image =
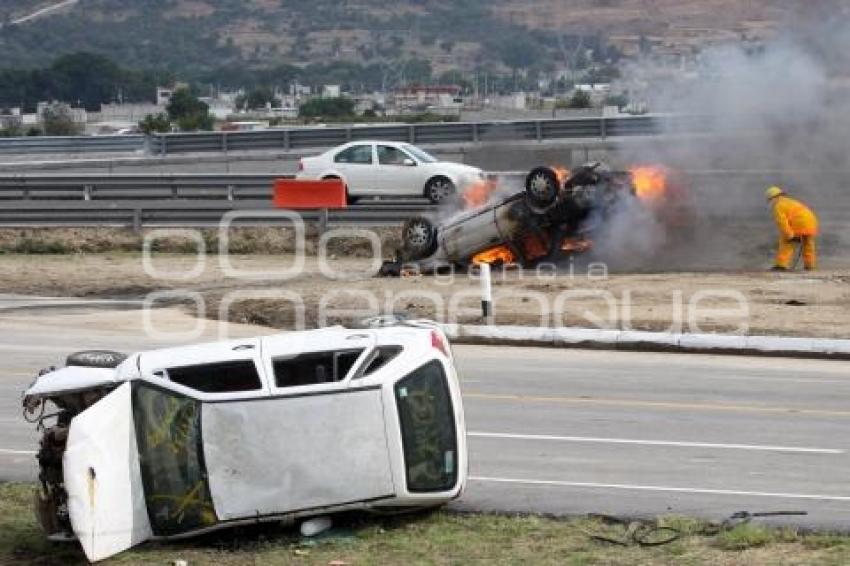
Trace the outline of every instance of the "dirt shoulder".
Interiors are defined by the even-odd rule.
[[[329,256],[323,271],[316,257],[308,257],[295,277],[277,280],[269,271],[288,271],[296,264],[292,254],[230,256],[226,259],[212,255],[201,258],[192,254],[155,254],[146,269],[141,254],[133,253],[50,255],[0,255],[0,292],[39,295],[117,298],[143,298],[157,291],[180,291],[169,297],[161,297],[158,302],[184,302],[195,311],[202,303],[205,316],[281,328],[345,322],[379,312],[397,312],[449,322],[473,324],[481,322],[479,280],[473,275],[384,279],[374,277],[373,264],[350,253]],[[850,270],[781,274],[767,272],[608,274],[575,269],[557,273],[525,271],[496,272],[493,286],[497,324],[591,327],[660,331],[712,332],[844,338],[850,334]]]

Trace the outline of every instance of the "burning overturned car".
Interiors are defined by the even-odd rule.
[[[70,356],[66,367],[43,373],[24,395],[25,416],[44,430],[38,454],[40,486],[35,508],[40,523],[51,539],[78,538],[89,560],[101,560],[149,539],[179,538],[240,524],[318,516],[355,508],[385,513],[444,504],[462,494],[467,479],[467,462],[463,408],[452,354],[444,333],[430,322],[414,321],[363,329],[332,328],[138,353],[129,357],[109,352],[85,352]]]
[[[628,205],[651,201],[664,191],[666,180],[663,170],[655,168],[639,168],[629,171],[614,171],[603,163],[595,162],[580,167],[571,172],[561,168],[539,166],[526,175],[524,190],[496,198],[488,197],[496,192],[493,186],[482,187],[467,200],[471,207],[438,224],[427,217],[413,217],[405,223],[402,230],[402,246],[395,259],[384,263],[380,274],[387,276],[398,275],[409,269],[424,273],[484,263],[532,266],[542,261],[555,262],[567,255],[586,252],[593,247],[592,235],[617,211]]]

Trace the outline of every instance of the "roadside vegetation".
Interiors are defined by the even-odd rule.
[[[449,510],[391,518],[351,515],[337,519],[335,529],[313,539],[300,538],[296,526],[278,523],[230,530],[180,542],[146,544],[108,560],[102,564],[168,564],[181,559],[191,564],[333,564],[337,566],[363,564],[545,564],[574,565],[597,564],[735,564],[842,565],[850,562],[850,536],[833,534],[804,534],[788,528],[778,529],[747,523],[716,534],[716,525],[673,516],[659,519],[657,525],[674,528],[680,538],[660,546],[623,545],[598,538],[626,541],[625,526],[607,524],[597,519],[560,519],[544,517],[454,513]],[[45,540],[35,521],[31,508],[33,486],[28,484],[0,484],[0,563],[33,564],[85,564],[84,554],[75,543],[51,543]]]

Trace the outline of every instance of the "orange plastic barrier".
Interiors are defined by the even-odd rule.
[[[275,207],[295,210],[314,209],[338,209],[347,207],[345,184],[340,179],[318,180],[277,179],[274,183],[273,190],[273,203]]]

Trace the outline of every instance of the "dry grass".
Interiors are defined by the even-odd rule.
[[[309,540],[300,538],[293,527],[278,524],[227,531],[183,542],[146,544],[108,560],[104,564],[168,564],[180,558],[191,564],[317,564],[562,564],[660,565],[673,564],[751,565],[774,564],[847,564],[850,560],[850,538],[843,535],[799,533],[746,524],[719,536],[704,536],[707,525],[699,521],[674,517],[661,519],[659,524],[677,527],[684,535],[676,542],[658,547],[622,546],[593,540],[588,533],[598,533],[615,538],[622,536],[622,528],[604,525],[592,519],[559,519],[530,516],[473,515],[438,512],[391,519],[378,519],[368,516],[338,517],[335,528],[327,536]],[[0,484],[0,564],[84,564],[84,555],[75,543],[52,544],[44,540],[30,512],[32,486],[20,484]]]

